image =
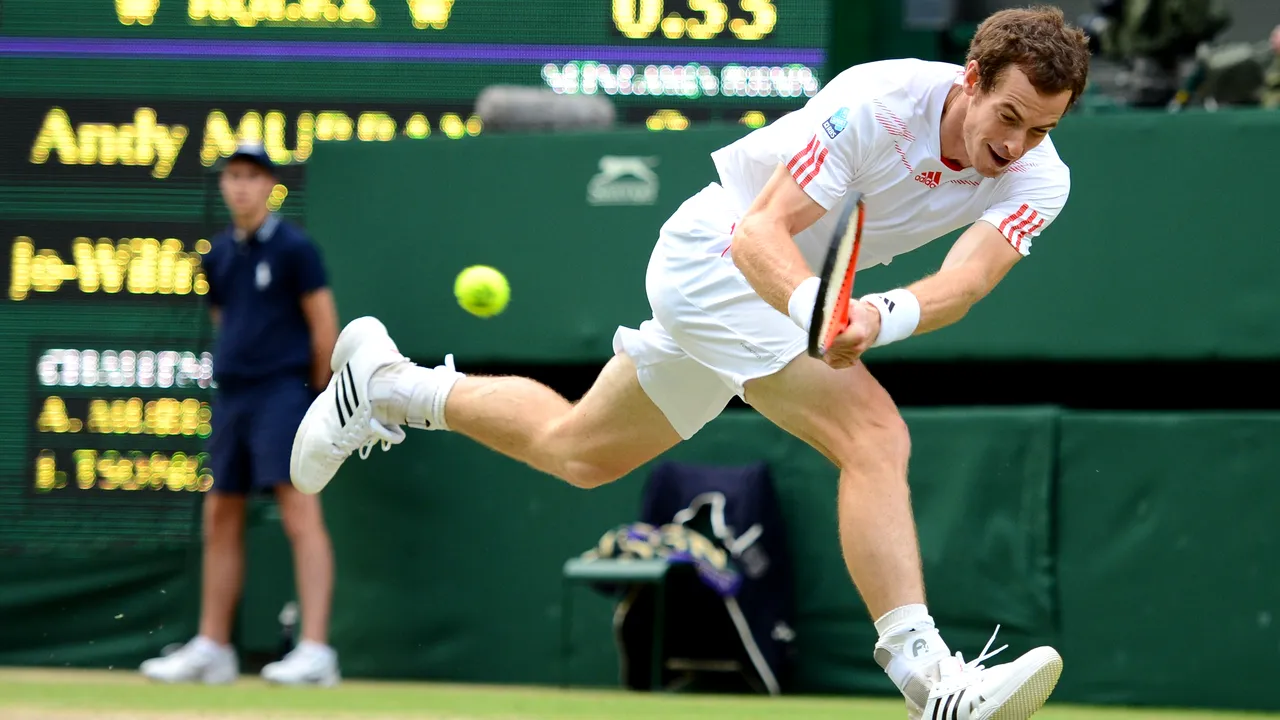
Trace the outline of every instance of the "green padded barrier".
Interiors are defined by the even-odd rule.
[[[0,562],[0,666],[107,667],[133,671],[142,660],[156,655],[165,644],[187,641],[196,631],[198,589],[190,570],[194,558],[186,548],[137,552],[122,548],[74,557],[55,555],[10,556]]]
[[[1275,569],[1280,540],[1276,519],[1280,498],[1280,414],[1212,414],[1178,415],[1069,413],[1062,420],[1060,496],[1058,502],[1062,646],[1065,662],[1061,698],[1099,703],[1215,706],[1280,710],[1280,700],[1274,692],[1276,670],[1280,665],[1280,578]]]
[[[999,622],[1002,627],[996,646],[1009,642],[1008,655],[1054,640],[1050,512],[1050,496],[1056,428],[1056,410],[1029,407],[1025,409],[904,410],[913,438],[910,480],[923,560],[929,607],[952,650],[974,658]],[[844,570],[836,537],[834,471],[824,471],[831,480],[820,485],[807,477],[788,476],[781,489],[797,556],[806,559],[797,566],[801,618],[798,630],[801,654],[798,678],[803,690],[817,692],[894,692],[870,654],[877,635]],[[823,472],[807,452],[795,454],[815,476]]]
[[[564,561],[594,546],[601,534],[614,525],[632,520],[638,508],[640,484],[626,481],[590,493],[577,490],[456,436],[416,431],[386,454],[376,450],[366,461],[351,460],[321,495],[333,539],[337,569],[332,628],[333,644],[341,651],[344,675],[487,682],[557,682],[560,621],[560,575]],[[617,664],[610,638],[611,607],[605,599],[585,591],[576,596],[572,675],[577,683],[610,684],[617,682]]]
[[[593,546],[603,531],[637,516],[646,467],[613,485],[591,492],[578,491],[453,435],[414,432],[403,445],[350,464],[323,494],[339,564],[333,635],[349,675],[398,675],[461,681],[554,683],[559,680],[560,577],[564,561]],[[1055,420],[1053,410],[915,410],[906,415],[914,434],[913,483],[932,609],[953,644],[970,655],[979,650],[997,622],[1006,625],[1002,637],[1017,649],[1052,638],[1048,503]],[[738,464],[760,458],[769,461],[783,508],[796,575],[798,667],[793,691],[884,692],[887,682],[871,657],[875,631],[844,569],[837,538],[835,498],[837,473],[823,457],[750,411],[731,411],[665,457],[692,462]],[[578,684],[617,684],[608,601],[582,592],[576,596],[571,675]]]

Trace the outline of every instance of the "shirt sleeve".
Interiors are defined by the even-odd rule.
[[[877,127],[875,104],[864,101],[859,101],[823,113],[820,120],[812,121],[812,133],[799,135],[803,138],[786,156],[786,166],[801,189],[826,210],[832,209],[855,182],[858,173],[864,166],[869,153],[873,152],[880,136],[886,134]]]
[[[1010,244],[1024,256],[1029,255],[1032,243],[1056,218],[1065,206],[1069,193],[1069,174],[1065,166],[1041,168],[1033,167],[1020,168],[1016,166],[1006,171],[1004,187],[980,218],[998,229]]]
[[[313,243],[308,241],[299,244],[298,248],[294,254],[294,266],[298,295],[306,295],[327,285],[327,276],[319,250]]]

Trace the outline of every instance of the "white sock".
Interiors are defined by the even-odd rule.
[[[909,630],[913,627],[935,627],[934,622],[929,614],[926,606],[922,604],[914,604],[900,607],[890,611],[874,622],[880,638],[896,635]]]
[[[218,643],[206,636],[198,635],[191,641],[191,645],[194,650],[205,655],[212,655],[225,652],[231,648],[231,646]]]
[[[372,377],[370,394],[374,405],[374,416],[381,423],[388,426],[405,425],[419,429],[448,430],[445,420],[445,406],[449,394],[456,383],[463,375],[446,367],[424,368],[408,362],[392,365],[378,370]]]
[[[305,653],[320,654],[331,657],[336,655],[336,651],[328,644],[320,643],[304,639],[297,644],[296,649]]]
[[[874,622],[879,636],[874,655],[877,662],[908,700],[921,707],[926,703],[931,684],[937,677],[936,669],[939,660],[950,655],[950,651],[942,639],[925,605],[915,604],[894,609]]]

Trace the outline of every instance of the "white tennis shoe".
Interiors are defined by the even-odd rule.
[[[147,660],[141,664],[140,671],[144,676],[154,681],[168,683],[201,683],[214,685],[234,683],[238,676],[238,660],[235,650],[229,646],[221,646],[203,637],[196,637],[167,655]]]
[[[1042,707],[1056,686],[1063,667],[1062,659],[1052,647],[1038,647],[1007,664],[984,668],[982,662],[1005,649],[1007,645],[987,653],[995,637],[994,633],[976,660],[965,663],[961,654],[942,659],[937,667],[938,677],[933,683],[924,707],[918,711],[908,704],[910,720],[1027,720]]]
[[[397,425],[384,425],[375,418],[369,382],[376,371],[389,365],[409,362],[400,353],[381,322],[371,317],[361,317],[348,324],[339,335],[331,360],[332,378],[328,386],[311,404],[296,433],[291,453],[290,471],[292,484],[305,494],[317,494],[329,483],[349,456],[358,450],[362,459],[367,458],[373,447],[381,441],[384,452],[405,439],[405,431]]]
[[[336,652],[329,646],[309,642],[304,640],[280,660],[266,665],[262,668],[261,677],[269,683],[283,685],[312,685],[324,687],[335,687],[341,682],[341,676]]]

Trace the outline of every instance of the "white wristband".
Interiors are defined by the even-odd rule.
[[[872,303],[880,313],[880,327],[878,335],[870,347],[878,347],[910,337],[918,326],[921,311],[918,299],[908,290],[900,288],[882,294],[875,293],[864,296],[860,300]]]
[[[818,293],[821,283],[820,278],[814,276],[808,278],[795,288],[789,299],[788,306],[788,313],[793,322],[806,332],[809,331],[812,321]]]

